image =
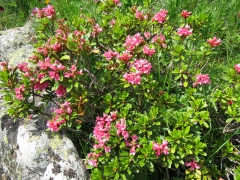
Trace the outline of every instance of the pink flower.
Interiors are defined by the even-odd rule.
[[[136,69],[138,73],[136,74],[149,74],[151,70],[152,66],[151,67],[151,62],[150,64],[147,60],[143,59],[137,60],[138,59],[134,60],[134,61],[131,66],[135,68]]]
[[[144,14],[143,10],[142,12],[139,12],[137,9],[135,13],[135,18],[139,19],[141,22],[143,19],[147,19],[148,17],[148,15],[144,15]]]
[[[182,17],[186,19],[187,18],[191,15],[191,12],[189,12],[186,10],[182,10],[181,15]]]
[[[24,63],[18,64],[19,71],[20,70],[24,72],[28,72],[29,71],[28,64],[27,62],[22,62]]]
[[[160,12],[156,13],[154,17],[153,16],[152,21],[157,21],[159,23],[164,23],[166,21],[166,17],[168,13],[168,11],[166,10],[160,10]]]
[[[240,73],[240,62],[238,65],[237,63],[234,67],[237,73]]]
[[[107,60],[111,60],[113,57],[117,57],[118,56],[118,52],[113,52],[112,50],[108,50],[110,51],[104,52],[103,57],[104,55]]]
[[[34,90],[42,90],[46,89],[49,85],[49,83],[47,82],[40,83],[42,79],[43,78],[47,75],[44,74],[38,74],[38,78],[37,76],[38,81],[36,83],[35,80],[35,78],[31,80],[34,82],[35,82],[34,87]]]
[[[139,72],[131,72],[129,73],[125,73],[124,76],[123,76],[125,80],[132,84],[140,84],[141,78]]]
[[[51,48],[52,49],[56,52],[61,52],[63,49],[61,44],[56,42],[55,44],[50,46]]]
[[[196,75],[196,80],[194,84],[193,82],[193,87],[196,87],[197,85],[208,84],[210,83],[210,78],[208,74],[200,74]]]
[[[40,83],[40,81],[39,81],[35,83],[34,86],[34,90],[45,90],[49,85],[49,83],[47,82]]]
[[[53,121],[48,121],[47,124],[48,127],[51,131],[56,132],[59,130],[58,123],[59,122]]]
[[[40,9],[36,7],[32,9],[31,14],[33,16],[37,15],[37,14],[39,10]]]
[[[64,86],[60,85],[57,90],[55,90],[56,95],[59,97],[61,97],[65,95],[66,93],[66,88]]]
[[[155,49],[153,48],[154,49],[150,49],[148,45],[145,45],[143,48],[143,53],[149,56],[151,56],[155,53]]]
[[[221,39],[217,39],[216,37],[211,38],[213,39],[209,38],[211,39],[207,39],[207,41],[210,45],[211,47],[215,47],[221,44]]]
[[[139,12],[137,9],[135,13],[135,18],[140,19],[138,20],[143,20],[144,18],[144,13],[143,12]]]
[[[39,61],[38,64],[38,65],[41,70],[45,70],[52,65],[50,62],[51,59],[48,57],[46,58],[45,59],[43,63],[43,61]]]
[[[92,166],[97,167],[97,159],[91,159],[87,161],[88,164]]]
[[[111,148],[109,146],[106,146],[104,147],[105,153],[111,152]]]
[[[165,36],[163,35],[158,35],[160,36],[157,35],[152,38],[152,42],[156,43],[154,42],[159,43],[164,49],[167,45],[165,43]]]
[[[110,112],[111,118],[112,120],[116,120],[118,116],[117,115],[118,111],[112,111],[114,112]]]
[[[137,33],[133,36],[128,35],[125,41],[124,46],[128,49],[126,50],[131,51],[142,42],[143,42],[143,38],[142,38],[140,33]]]
[[[195,159],[194,158],[192,162],[187,162],[186,161],[185,166],[190,166],[190,170],[199,169],[200,169],[200,166],[197,164]]]
[[[55,116],[51,121],[50,119],[47,123],[47,125],[50,130],[55,132],[58,131],[60,126],[66,122],[66,121],[65,117],[64,119],[60,119],[60,116],[56,115],[58,116]]]
[[[115,19],[112,19],[110,22],[110,27],[113,28],[116,23]]]
[[[50,71],[49,73],[49,77],[56,80],[57,81],[61,80],[60,79],[60,77],[57,71]]]
[[[72,113],[72,107],[71,107],[69,102],[67,100],[65,103],[61,105],[61,107],[64,111],[65,113],[70,114]]]
[[[187,25],[184,27],[178,28],[177,31],[178,35],[182,37],[185,37],[191,35],[193,30],[189,28],[191,27]]]
[[[119,6],[121,5],[120,0],[113,0],[114,3]]]
[[[88,156],[89,160],[87,160],[87,164],[91,165],[92,166],[97,167],[97,162],[98,158],[102,155],[102,151],[101,153],[90,152],[87,156]]]
[[[160,144],[153,142],[153,149],[155,152],[156,156],[160,156],[163,152],[165,155],[169,154],[168,143],[166,140],[163,140],[162,144]]]
[[[147,39],[149,39],[151,35],[151,33],[149,32],[144,32],[144,37]]]
[[[130,151],[130,155],[135,155],[136,153],[136,148],[140,147],[136,141],[137,141],[138,137],[139,136],[134,135],[130,138],[132,138],[132,141],[130,142],[125,140],[125,146],[127,146],[131,147]]]
[[[48,6],[42,9],[42,11],[43,11],[45,16],[51,19],[52,18],[56,15],[56,13],[54,7],[50,5],[48,5]]]
[[[131,59],[132,55],[128,53],[130,52],[128,51],[124,51],[121,55],[117,55],[117,59],[121,60],[126,63]]]
[[[98,143],[94,145],[94,148],[101,148],[106,147],[105,144],[109,139],[110,135],[109,131],[111,127],[111,122],[115,119],[112,119],[112,116],[115,117],[116,115],[114,111],[111,115],[103,114],[103,117],[99,117],[99,115],[96,119],[96,124],[93,131],[93,135],[95,139],[96,139]]]
[[[122,131],[122,135],[124,139],[128,139],[129,138],[129,134],[128,131]]]
[[[25,87],[22,83],[22,85],[19,86],[21,87],[15,88],[15,95],[16,99],[21,100],[23,99],[23,94],[25,91]]]
[[[120,135],[122,132],[123,131],[126,129],[125,120],[124,118],[121,118],[119,122],[118,120],[116,123],[117,133],[117,135]]]
[[[92,37],[93,36],[94,37],[99,34],[99,33],[103,31],[103,29],[98,25],[100,24],[96,24],[93,29]]]

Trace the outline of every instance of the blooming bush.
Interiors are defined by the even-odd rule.
[[[179,24],[172,24],[167,21],[171,16],[166,9],[162,9],[157,12],[150,8],[149,1],[145,1],[144,6],[134,7],[126,10],[120,1],[107,0],[99,3],[99,16],[98,21],[93,17],[83,14],[70,21],[59,19],[54,7],[50,5],[42,9],[35,8],[32,13],[38,23],[37,32],[37,41],[34,54],[27,63],[20,64],[15,67],[6,62],[1,64],[3,69],[0,73],[1,87],[3,87],[4,100],[8,106],[8,113],[16,117],[28,117],[32,114],[45,114],[48,118],[47,125],[50,131],[70,130],[92,137],[90,143],[92,147],[86,157],[87,168],[91,170],[91,179],[156,179],[160,178],[209,179],[215,179],[226,176],[230,168],[236,168],[239,160],[235,138],[239,132],[238,124],[240,120],[239,95],[239,68],[238,64],[222,73],[222,77],[215,77],[213,72],[211,59],[213,50],[217,50],[222,41],[215,37],[207,39],[203,42],[196,39],[199,34],[198,29],[192,29],[194,21],[188,21],[191,12],[185,10],[181,12],[182,18]],[[46,114],[43,109],[51,102],[55,105],[51,114]],[[41,98],[42,104],[37,106],[35,102],[37,97]],[[221,78],[221,84],[216,83]]]

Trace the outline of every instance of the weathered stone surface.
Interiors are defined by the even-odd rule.
[[[5,180],[83,180],[88,179],[82,160],[80,159],[72,141],[63,134],[53,135],[49,132],[46,131],[46,120],[44,117],[35,115],[32,119],[28,120],[20,119],[15,122],[9,116],[5,115],[6,110],[0,99],[0,126],[1,124],[0,133],[0,179]],[[32,45],[28,44],[28,42],[31,38],[34,32],[29,23],[26,26],[18,28],[11,29],[0,33],[0,61],[10,60],[13,65],[27,60],[33,50]],[[47,108],[49,112],[50,107]]]
[[[0,31],[0,61],[3,61],[10,60],[10,63],[15,64],[17,64],[26,61],[31,54],[33,50],[33,46],[30,43],[31,39],[33,39],[34,35],[34,30],[30,21],[23,27],[19,27],[11,29],[4,31]]]

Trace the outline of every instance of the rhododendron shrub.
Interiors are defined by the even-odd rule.
[[[30,58],[28,63],[23,63],[15,66],[6,61],[1,64],[0,80],[4,95],[4,101],[8,106],[8,113],[16,118],[21,117],[29,118],[33,114],[46,115],[47,120],[46,125],[49,131],[56,133],[63,130],[73,132],[76,137],[91,137],[89,150],[85,155],[86,168],[91,172],[91,179],[160,179],[164,178],[201,179],[216,179],[224,176],[228,171],[227,166],[236,167],[236,162],[228,163],[236,157],[236,142],[230,141],[238,132],[235,125],[239,122],[239,96],[234,96],[239,93],[239,63],[222,73],[222,77],[216,77],[212,71],[215,66],[212,60],[213,51],[217,51],[222,41],[214,36],[199,42],[198,36],[201,30],[195,27],[191,17],[194,12],[189,12],[185,10],[179,12],[181,18],[178,24],[170,23],[171,14],[165,9],[150,9],[150,1],[145,1],[144,6],[134,6],[128,9],[122,1],[105,0],[96,2],[99,7],[98,18],[81,13],[71,20],[58,19],[58,14],[52,5],[42,9],[35,8],[32,13],[38,23],[37,30],[37,40],[34,53]],[[51,113],[47,114],[45,109],[48,104],[52,104]]]

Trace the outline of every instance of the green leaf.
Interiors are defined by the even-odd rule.
[[[79,83],[77,82],[75,82],[74,87],[78,88],[79,87]]]
[[[105,103],[107,104],[111,104],[112,96],[110,93],[107,93],[104,98]]]
[[[72,84],[71,84],[67,86],[67,92],[70,92],[72,90],[73,86]]]
[[[123,87],[126,88],[130,87],[131,84],[130,83],[126,83],[126,85],[125,83]]]
[[[40,82],[40,84],[41,84],[47,80],[49,80],[49,76],[46,76],[42,78]]]
[[[61,57],[60,60],[70,60],[70,56],[69,55],[65,55]]]
[[[67,121],[67,125],[70,129],[72,126],[72,121],[70,120]]]
[[[184,133],[185,131],[185,135],[189,134],[190,130],[190,126],[189,126],[185,129]]]
[[[145,159],[142,159],[139,163],[140,167],[143,167],[145,164]]]
[[[186,88],[188,86],[188,82],[186,80],[183,84],[184,87]]]
[[[104,169],[104,174],[103,172],[104,176],[113,176],[114,174],[113,167],[111,166],[106,166]]]

